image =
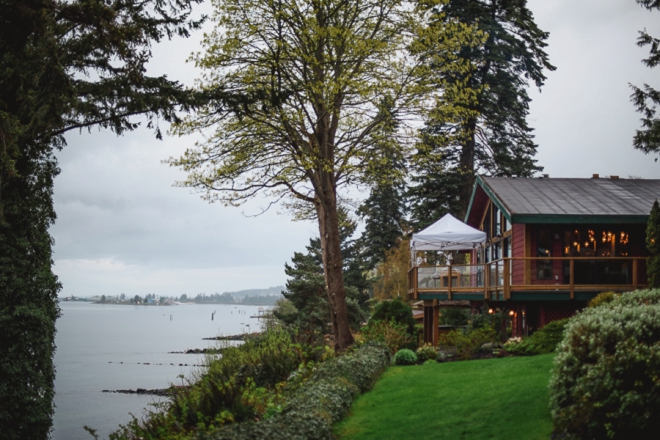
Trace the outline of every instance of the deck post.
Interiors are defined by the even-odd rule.
[[[632,263],[632,278],[633,290],[637,290],[638,278],[638,260],[639,259],[635,258]]]
[[[433,332],[432,334],[433,346],[436,347],[438,346],[439,338],[439,309],[438,300],[433,300],[432,314],[433,314],[432,318]]]
[[[504,299],[506,300],[510,299],[510,260],[506,257],[503,261],[503,279]]]
[[[570,269],[569,281],[570,285],[570,299],[573,300],[574,298],[574,259],[572,258],[571,257],[569,265]]]
[[[448,278],[447,276],[448,282],[448,300],[452,300],[452,268],[451,261],[448,266]]]
[[[418,268],[416,265],[413,270],[413,281],[414,295],[414,299],[418,299]]]

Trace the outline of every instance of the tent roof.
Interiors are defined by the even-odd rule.
[[[440,220],[423,230],[413,235],[411,242],[411,249],[415,251],[430,250],[436,251],[473,249],[479,244],[486,241],[486,233],[473,228],[465,224],[449,214],[445,214]]]

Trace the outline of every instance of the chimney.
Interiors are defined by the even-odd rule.
[[[599,174],[595,173],[592,175],[593,180],[594,179],[598,179],[599,178]]]
[[[549,174],[543,174],[543,178],[549,178]]]
[[[619,178],[619,176],[617,175],[612,175],[611,174],[610,179],[614,180],[618,180]]]

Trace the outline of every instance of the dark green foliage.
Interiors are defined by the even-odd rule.
[[[456,353],[459,358],[463,360],[469,359],[480,349],[483,344],[493,342],[499,342],[500,336],[498,331],[490,325],[486,325],[479,328],[457,329],[439,337],[439,343],[441,346],[452,347],[456,349]]]
[[[439,321],[440,325],[463,326],[467,325],[469,320],[470,320],[471,314],[469,309],[461,308],[443,308],[441,312]]]
[[[394,363],[397,365],[413,365],[417,363],[418,359],[416,353],[409,349],[402,349],[397,351],[394,357]]]
[[[517,343],[507,342],[504,347],[507,352],[523,355],[535,355],[551,353],[555,351],[557,347],[564,337],[564,332],[570,319],[563,319],[561,320],[553,321],[547,324],[542,328],[533,333],[532,336],[528,337]]]
[[[572,438],[609,438],[616,439],[655,438],[660,427],[660,383],[657,378],[660,367],[660,290],[627,293],[608,304],[587,309],[570,320],[564,339],[558,348],[550,385],[552,414],[557,434]]]
[[[397,299],[377,303],[371,316],[369,321],[392,321],[405,325],[410,336],[415,336],[415,322],[412,315],[412,308],[403,301],[397,298]]]
[[[656,199],[651,210],[647,224],[646,237],[646,242],[647,248],[651,254],[647,261],[647,275],[649,287],[654,288],[660,288],[660,205]]]
[[[632,91],[631,100],[637,109],[637,111],[643,115],[641,119],[642,125],[642,130],[637,130],[633,140],[633,146],[638,149],[646,153],[660,153],[660,121],[656,114],[657,110],[656,106],[660,103],[660,92],[647,84],[640,88],[631,84]],[[654,68],[660,64],[660,39],[655,38],[649,34],[645,30],[639,32],[639,36],[637,40],[637,46],[642,47],[649,46],[649,57],[642,60],[645,65],[650,68]],[[660,3],[656,0],[637,0],[637,3],[641,5],[646,9],[651,11],[660,9]]]
[[[152,126],[157,117],[170,121],[176,119],[175,110],[180,103],[185,107],[193,105],[197,98],[164,77],[147,77],[145,67],[151,56],[150,43],[175,35],[187,36],[189,31],[201,24],[190,20],[190,6],[202,0],[161,0],[157,1],[115,0],[0,0],[0,163],[0,320],[1,324],[0,351],[3,361],[0,370],[0,431],[5,439],[46,439],[51,425],[54,371],[52,361],[54,350],[55,321],[59,313],[55,298],[60,286],[52,270],[52,241],[47,229],[55,219],[52,203],[52,184],[58,170],[53,153],[65,144],[63,134],[69,130],[101,126],[119,133],[138,127],[131,117],[140,114],[149,114],[149,123],[159,135],[157,125]]]
[[[333,439],[332,425],[343,418],[348,412],[355,397],[371,388],[390,363],[389,351],[382,345],[366,344],[354,351],[330,360],[321,365],[311,378],[300,388],[296,390],[295,395],[285,406],[281,412],[270,418],[254,423],[246,423],[230,426],[210,435],[199,436],[198,439],[219,440],[235,440],[254,439],[285,440],[294,439],[298,440]]]
[[[415,158],[415,184],[411,192],[414,221],[419,228],[431,224],[447,211],[461,217],[465,215],[477,172],[490,175],[528,177],[541,169],[534,158],[537,148],[527,121],[530,99],[527,92],[530,83],[540,88],[545,80],[544,69],[555,70],[544,51],[548,34],[537,27],[525,0],[449,0],[436,7],[437,17],[446,22],[455,21],[476,27],[485,35],[482,40],[465,41],[458,53],[456,63],[429,66],[437,73],[436,82],[446,91],[440,101],[441,105],[426,122],[423,139]]]
[[[247,340],[244,345],[223,350],[222,357],[210,363],[207,371],[188,387],[183,388],[164,406],[163,411],[151,413],[143,423],[135,419],[126,427],[114,434],[114,438],[178,439],[188,437],[195,432],[211,432],[224,425],[265,417],[269,414],[277,413],[285,397],[281,391],[282,385],[288,382],[289,388],[295,388],[311,374],[316,363],[322,361],[327,354],[326,349],[319,347],[314,348],[293,343],[290,334],[284,331],[269,331],[257,338]]]

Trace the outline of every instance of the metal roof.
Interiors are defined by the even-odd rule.
[[[654,201],[660,198],[660,180],[641,179],[581,178],[520,178],[486,177],[479,176],[477,182],[505,213],[512,223],[562,223],[569,222],[584,223],[589,222],[622,223],[626,222],[635,223],[646,222]]]

